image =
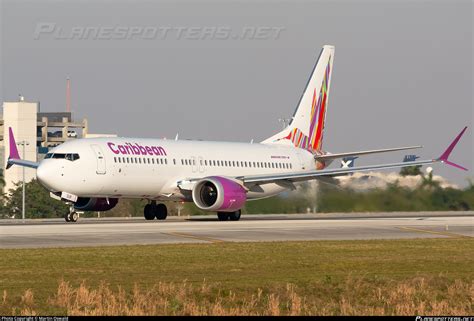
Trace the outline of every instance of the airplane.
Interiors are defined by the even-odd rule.
[[[339,153],[330,153],[322,149],[324,131],[335,51],[334,46],[324,45],[299,101],[290,123],[283,130],[259,143],[250,143],[134,138],[87,138],[70,140],[52,149],[40,163],[20,159],[12,129],[9,127],[9,156],[6,168],[17,165],[35,168],[38,181],[49,191],[51,196],[62,200],[71,205],[71,209],[63,216],[67,222],[77,222],[79,211],[106,211],[115,207],[121,198],[147,199],[148,203],[144,207],[145,220],[165,220],[168,212],[164,201],[193,202],[200,210],[217,212],[218,221],[238,221],[241,217],[241,210],[247,201],[271,197],[288,190],[294,190],[299,183],[314,179],[323,181],[328,178],[357,172],[429,164],[440,162],[465,170],[467,169],[448,160],[450,154],[467,128],[466,126],[442,154],[437,158],[432,159],[344,168],[327,168],[336,159],[419,148],[423,146],[412,146]]]

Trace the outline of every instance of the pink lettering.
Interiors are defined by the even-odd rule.
[[[145,148],[144,148],[137,143],[135,145],[138,147],[141,155],[146,155],[146,151]]]
[[[135,146],[132,145],[131,147],[133,151],[134,156],[135,155],[139,155],[140,154],[140,150]]]
[[[115,154],[121,154],[130,155],[128,154],[137,155],[150,155],[167,156],[166,152],[164,148],[160,146],[142,146],[137,143],[132,144],[128,142],[122,145],[117,145],[111,142],[108,142],[107,145],[111,151]]]
[[[111,142],[110,142],[107,144],[108,146],[114,154],[119,154],[119,151],[114,150],[113,146],[115,146],[115,144]]]

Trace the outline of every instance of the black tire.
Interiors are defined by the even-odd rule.
[[[79,218],[79,216],[77,212],[74,212],[69,215],[70,217],[70,222],[77,222],[77,221]]]
[[[153,220],[155,217],[151,204],[146,204],[144,208],[144,216],[146,220]]]
[[[227,221],[229,218],[229,213],[223,212],[218,212],[217,214],[219,222],[220,221]]]
[[[167,217],[167,208],[165,204],[160,203],[155,206],[155,217],[159,220],[165,220]]]
[[[241,214],[241,210],[238,210],[238,211],[230,213],[229,214],[229,219],[232,221],[236,221],[240,220]]]
[[[71,221],[70,214],[71,213],[66,213],[64,216],[66,222],[70,222]]]

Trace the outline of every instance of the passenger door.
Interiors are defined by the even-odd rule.
[[[106,164],[105,157],[100,146],[95,144],[93,145],[91,145],[91,147],[94,152],[96,156],[97,164],[96,173],[100,175],[102,175],[106,174]]]

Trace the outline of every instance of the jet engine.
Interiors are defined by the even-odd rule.
[[[110,210],[116,206],[118,202],[118,198],[110,198],[109,197],[108,202],[106,198],[87,198],[79,197],[75,203],[74,206],[75,209],[81,211],[106,211]]]
[[[195,184],[192,191],[192,197],[194,202],[198,208],[208,211],[229,212],[233,212],[242,208],[245,203],[247,198],[246,191],[242,185],[230,179],[216,176],[210,176],[202,179]]]

